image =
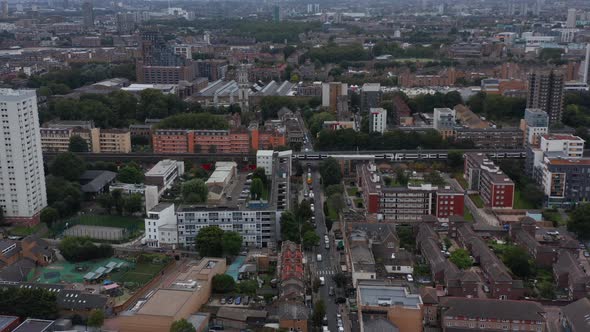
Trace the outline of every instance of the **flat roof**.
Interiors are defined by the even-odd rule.
[[[163,159],[165,160],[160,160],[157,164],[145,173],[145,176],[161,176],[165,174],[170,168],[175,167],[178,161],[169,159]]]
[[[557,158],[555,159],[549,159],[549,163],[552,165],[560,165],[569,166],[582,165],[587,166],[585,165],[590,165],[590,158],[578,159],[565,159]]]
[[[274,152],[273,150],[258,150],[257,152],[257,156],[270,156],[272,157]]]
[[[543,138],[549,140],[571,140],[582,141],[584,140],[579,137],[574,135],[568,134],[546,134],[542,135]]]
[[[27,319],[16,328],[12,332],[41,332],[48,331],[54,325],[54,321],[50,320],[31,319]]]
[[[142,306],[138,312],[140,314],[160,316],[174,316],[189,300],[193,296],[193,292],[188,292],[183,290],[171,289],[160,289],[154,293],[146,303]]]
[[[382,283],[368,283],[363,281],[358,284],[357,290],[360,295],[360,305],[364,305],[377,306],[384,302],[390,303],[391,306],[397,305],[405,307],[418,309],[422,303],[421,297],[417,294],[410,294],[405,287],[393,286]]]

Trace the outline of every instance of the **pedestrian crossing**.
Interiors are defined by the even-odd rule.
[[[331,268],[329,269],[325,269],[316,271],[317,275],[321,276],[328,275],[332,275],[336,273],[335,271],[336,270]]]

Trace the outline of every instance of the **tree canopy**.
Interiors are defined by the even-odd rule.
[[[515,246],[511,246],[506,248],[502,254],[502,260],[511,271],[517,276],[523,278],[530,276],[533,272],[533,267],[530,261],[530,258],[527,252],[523,248]]]
[[[107,244],[102,244],[98,246],[93,243],[91,238],[87,237],[64,237],[59,244],[59,250],[65,259],[71,262],[77,262],[90,260],[94,259],[111,257],[114,253],[113,247]]]
[[[7,287],[0,290],[0,313],[8,315],[14,315],[22,318],[55,319],[58,315],[58,310],[55,293],[49,291],[41,288],[31,289],[27,288]]]
[[[89,150],[88,144],[85,139],[78,135],[74,135],[70,137],[69,145],[69,149],[67,149],[71,152],[88,152]]]
[[[87,325],[93,327],[101,327],[103,324],[105,319],[105,315],[103,311],[99,309],[93,309],[88,316]]]
[[[590,239],[590,204],[584,203],[586,204],[581,204],[576,207],[571,214],[567,226],[568,230],[574,233],[579,237],[583,239]]]
[[[342,179],[342,174],[339,163],[336,159],[330,157],[323,160],[320,164],[320,172],[324,186],[335,185],[340,183]]]
[[[144,174],[139,165],[134,163],[130,163],[120,169],[117,176],[117,180],[124,183],[138,184],[143,182],[144,178]]]
[[[222,238],[223,245],[223,249],[226,254],[233,255],[237,255],[240,251],[242,244],[243,239],[241,235],[237,232],[233,231],[225,231]]]
[[[70,152],[61,153],[56,155],[50,166],[49,170],[51,174],[55,176],[62,177],[70,181],[78,181],[79,177],[85,170],[85,163],[81,158]]]
[[[185,319],[179,319],[181,320],[174,321],[171,326],[170,328],[170,332],[196,332],[196,330],[194,326],[189,322]]]
[[[228,125],[227,120],[222,116],[209,113],[181,113],[165,118],[157,124],[157,128],[176,129],[227,129]]]
[[[463,148],[464,142],[451,142],[444,140],[440,134],[434,130],[429,130],[423,133],[415,132],[417,131],[407,132],[399,130],[390,131],[383,134],[379,133],[374,133],[358,132],[351,129],[333,130],[324,130],[320,131],[316,144],[316,148],[324,151],[361,150],[385,150],[416,149],[419,147],[425,149],[443,149],[455,146],[459,148]]]
[[[68,181],[61,177],[60,177],[50,175],[45,178],[46,184],[47,200],[50,207],[54,208],[59,212],[59,216],[63,218],[71,215],[79,210],[82,197],[78,183]]]
[[[223,253],[223,243],[222,239],[224,234],[223,230],[217,226],[208,226],[200,229],[195,239],[196,243],[196,247],[201,257],[221,257]]]
[[[218,274],[213,277],[212,282],[212,287],[214,292],[217,293],[228,293],[234,291],[236,284],[232,276],[231,276],[227,274]]]
[[[181,188],[183,198],[185,202],[190,203],[203,203],[207,201],[208,193],[208,189],[206,184],[200,179],[193,179],[183,183]]]
[[[473,262],[470,256],[468,251],[460,248],[452,252],[449,258],[450,261],[455,264],[458,268],[463,270],[468,268],[472,266]]]

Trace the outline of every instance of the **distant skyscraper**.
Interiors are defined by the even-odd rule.
[[[136,15],[135,13],[117,13],[116,18],[117,32],[120,34],[130,34],[135,28],[137,20]]]
[[[575,28],[576,26],[576,9],[574,8],[570,8],[569,10],[568,8],[567,16],[566,27],[569,28]]]
[[[7,0],[3,0],[1,4],[1,14],[3,18],[7,18],[9,13],[8,10],[8,2]]]
[[[84,27],[89,28],[95,27],[94,26],[94,19],[93,4],[91,0],[85,0],[82,6],[83,21]]]
[[[45,181],[37,104],[37,98],[35,90],[22,90],[0,89],[0,155],[0,205],[8,221],[28,223],[38,220],[40,211],[47,205]]]
[[[539,109],[546,112],[549,118],[549,124],[551,125],[560,123],[561,119],[564,100],[564,76],[561,72],[550,71],[542,72],[536,72],[530,73],[528,79],[529,90],[527,98],[527,108],[532,108]]]

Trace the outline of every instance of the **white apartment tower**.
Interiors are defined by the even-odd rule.
[[[47,204],[45,181],[41,144],[36,92],[32,90],[22,90],[0,89],[0,206],[3,210],[6,218],[13,222],[31,223],[37,221],[40,212]]]
[[[382,108],[371,108],[370,111],[369,117],[370,132],[378,132],[383,134],[387,128],[387,111]]]
[[[577,23],[576,20],[577,19],[576,14],[576,9],[574,8],[570,8],[567,13],[566,26],[568,28],[575,28]]]

